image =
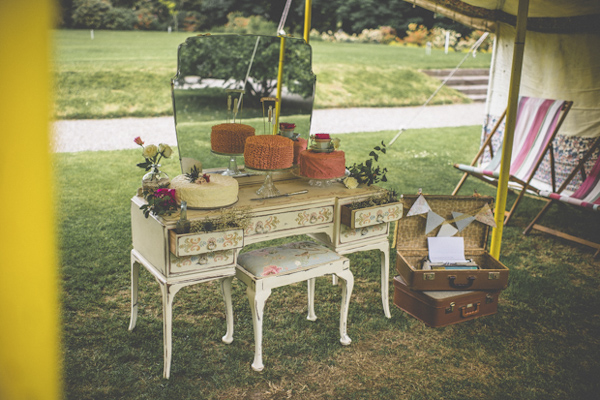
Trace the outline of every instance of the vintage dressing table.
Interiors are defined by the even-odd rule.
[[[286,172],[272,175],[281,194],[307,190],[307,193],[294,196],[253,200],[265,176],[245,174],[243,168],[243,157],[223,157],[210,152],[210,127],[231,117],[227,97],[234,95],[239,109],[233,109],[233,119],[243,117],[243,123],[254,126],[257,134],[269,134],[278,125],[265,122],[265,102],[257,100],[275,89],[273,82],[282,84],[274,118],[296,123],[296,131],[308,139],[316,79],[311,70],[311,49],[303,40],[287,38],[284,46],[280,37],[234,35],[189,37],[178,49],[178,71],[172,82],[174,111],[180,161],[184,171],[193,160],[200,160],[208,173],[207,168],[229,163],[229,167],[220,169],[219,173],[234,175],[240,187],[238,201],[228,209],[249,210],[249,224],[245,229],[177,234],[176,229],[179,212],[168,216],[151,215],[146,219],[140,208],[146,201],[139,194],[131,199],[131,216],[133,248],[131,252],[131,317],[129,330],[133,330],[136,324],[138,307],[138,281],[140,265],[149,271],[161,286],[163,309],[164,377],[169,378],[172,346],[172,307],[175,295],[182,287],[219,279],[223,291],[231,286],[222,284],[235,275],[237,256],[245,245],[295,235],[307,234],[340,254],[376,249],[381,252],[381,296],[384,314],[389,319],[389,243],[390,223],[402,215],[402,204],[385,205],[355,213],[355,224],[342,222],[342,206],[371,197],[385,190],[374,186],[349,189],[339,182],[328,185],[309,185],[307,180]],[[187,217],[191,222],[218,217],[222,210],[187,210]],[[222,339],[231,343],[233,328],[232,304],[226,300],[227,333]],[[277,68],[271,68],[280,56],[280,48],[285,49],[285,71],[277,76]],[[241,54],[233,63],[230,59],[232,54]],[[235,175],[239,161],[241,174]]]

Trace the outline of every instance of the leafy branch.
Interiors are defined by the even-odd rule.
[[[355,163],[348,168],[351,177],[353,177],[357,180],[359,184],[365,184],[368,186],[378,182],[387,182],[386,174],[388,170],[379,166],[374,167],[374,162],[378,162],[380,155],[377,153],[386,154],[386,146],[382,140],[381,146],[375,146],[373,150],[369,154],[370,158],[363,163],[357,164]]]

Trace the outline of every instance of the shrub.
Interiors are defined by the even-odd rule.
[[[137,18],[137,22],[135,24],[135,29],[146,30],[157,30],[159,26],[159,22],[157,16],[153,14],[151,10],[145,9],[141,9],[136,11]]]
[[[177,14],[178,25],[183,31],[192,32],[200,30],[202,26],[206,23],[207,18],[198,12],[192,11],[182,11]]]
[[[266,20],[261,16],[256,16],[244,17],[241,12],[233,12],[228,15],[228,22],[224,28],[224,32],[228,33],[249,34],[276,35],[277,26],[274,22]]]
[[[74,26],[80,28],[86,28],[97,29],[103,27],[103,17],[113,6],[106,0],[78,0],[72,17]]]
[[[136,24],[137,20],[136,13],[132,10],[125,8],[116,7],[107,11],[104,17],[103,22],[103,26],[108,29],[117,30],[133,30]]]
[[[403,42],[407,44],[413,44],[419,46],[424,46],[429,40],[429,31],[425,26],[416,24],[417,23],[412,23],[408,25],[408,29],[406,32],[406,37],[404,37]]]
[[[434,27],[430,33],[429,39],[435,48],[445,48],[446,36],[448,33],[448,38],[449,46],[455,50],[458,43],[460,39],[461,35],[453,30],[449,30],[438,27]]]

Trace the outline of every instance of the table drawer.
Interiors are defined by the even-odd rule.
[[[234,265],[236,261],[235,255],[236,251],[232,250],[220,250],[222,251],[217,251],[188,256],[178,257],[171,253],[170,252],[169,274],[172,275],[184,274],[194,272],[199,272],[204,270],[208,270],[229,265]]]
[[[402,217],[403,207],[402,203],[390,203],[382,205],[352,210],[349,205],[343,205],[341,208],[341,223],[355,229],[379,224],[398,220]]]
[[[169,246],[171,253],[178,257],[202,254],[222,250],[240,248],[244,246],[243,236],[244,236],[242,228],[237,230],[218,231],[208,232],[198,232],[183,234],[178,234],[173,230],[169,230]]]
[[[244,234],[250,236],[274,232],[301,227],[317,225],[329,223],[333,222],[333,206],[317,207],[299,211],[293,211],[283,212],[271,215],[257,216],[251,218],[249,226],[245,229]]]
[[[360,228],[353,229],[343,224],[340,224],[340,232],[339,243],[347,243],[364,239],[376,236],[388,235],[389,223],[383,223],[381,224],[368,226]]]

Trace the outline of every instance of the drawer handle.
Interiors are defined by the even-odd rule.
[[[380,223],[383,222],[384,218],[383,214],[379,214],[378,216],[377,214],[376,221]]]
[[[467,306],[462,306],[460,309],[461,313],[461,317],[464,318],[470,317],[478,313],[480,309],[480,302],[474,304],[471,311],[465,311],[468,309]]]
[[[448,278],[450,287],[458,289],[458,288],[462,289],[471,287],[473,283],[476,278],[475,276],[471,276],[467,277],[468,282],[463,284],[459,284],[455,282],[456,278],[456,276],[449,276]]]
[[[310,223],[313,224],[317,222],[317,216],[313,215],[310,218]]]
[[[217,244],[215,239],[210,239],[207,244],[207,249],[209,250],[213,250],[217,248]]]
[[[208,262],[208,257],[205,255],[201,255],[198,260],[197,264],[202,265],[207,264]]]
[[[366,228],[362,228],[361,231],[361,236],[364,236],[368,234],[369,230],[365,227]]]
[[[264,232],[264,228],[263,223],[259,221],[256,225],[255,232],[259,234]]]

